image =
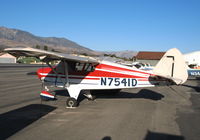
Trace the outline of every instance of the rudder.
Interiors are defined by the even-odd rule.
[[[153,74],[170,79],[176,83],[177,84],[183,84],[187,79],[188,78],[187,67],[183,56],[179,50],[175,48],[168,50],[155,67],[153,71]]]

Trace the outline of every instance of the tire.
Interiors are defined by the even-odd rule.
[[[72,97],[68,98],[66,102],[66,106],[69,108],[77,107],[78,104],[76,99],[74,98],[70,98]]]

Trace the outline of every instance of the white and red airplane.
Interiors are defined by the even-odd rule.
[[[43,98],[49,98],[54,99],[55,95],[50,92],[49,88],[53,86],[54,87],[58,87],[65,88],[68,92],[70,97],[67,99],[66,104],[67,107],[76,107],[78,104],[77,100],[81,92],[81,91],[106,90],[118,90],[126,88],[134,88],[153,87],[159,85],[182,84],[186,81],[188,76],[187,72],[187,68],[183,57],[179,50],[175,49],[171,49],[165,53],[163,57],[152,71],[146,71],[142,70],[132,67],[122,65],[106,61],[101,61],[97,59],[89,57],[83,57],[67,54],[46,51],[37,49],[29,48],[8,48],[4,50],[4,51],[16,56],[27,56],[36,57],[45,62],[50,67],[42,68],[38,69],[37,73],[39,78],[44,85],[44,89],[40,95]],[[59,60],[60,62],[55,66],[50,65],[51,60]],[[86,96],[92,99],[92,95],[88,91]]]

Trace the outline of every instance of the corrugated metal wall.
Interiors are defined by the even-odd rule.
[[[14,58],[0,58],[0,63],[16,63],[16,59]]]

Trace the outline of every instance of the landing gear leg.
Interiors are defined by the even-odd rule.
[[[66,102],[66,107],[68,108],[72,108],[77,107],[78,103],[76,99],[71,97],[69,97]]]
[[[91,101],[95,100],[95,96],[90,93],[92,92],[88,91],[85,91],[83,95],[89,99],[87,100],[91,100]]]
[[[67,108],[73,108],[78,106],[78,104],[77,100],[81,90],[82,90],[79,86],[75,85],[69,85],[71,86],[67,87],[68,92],[70,96],[67,100],[66,103]]]

